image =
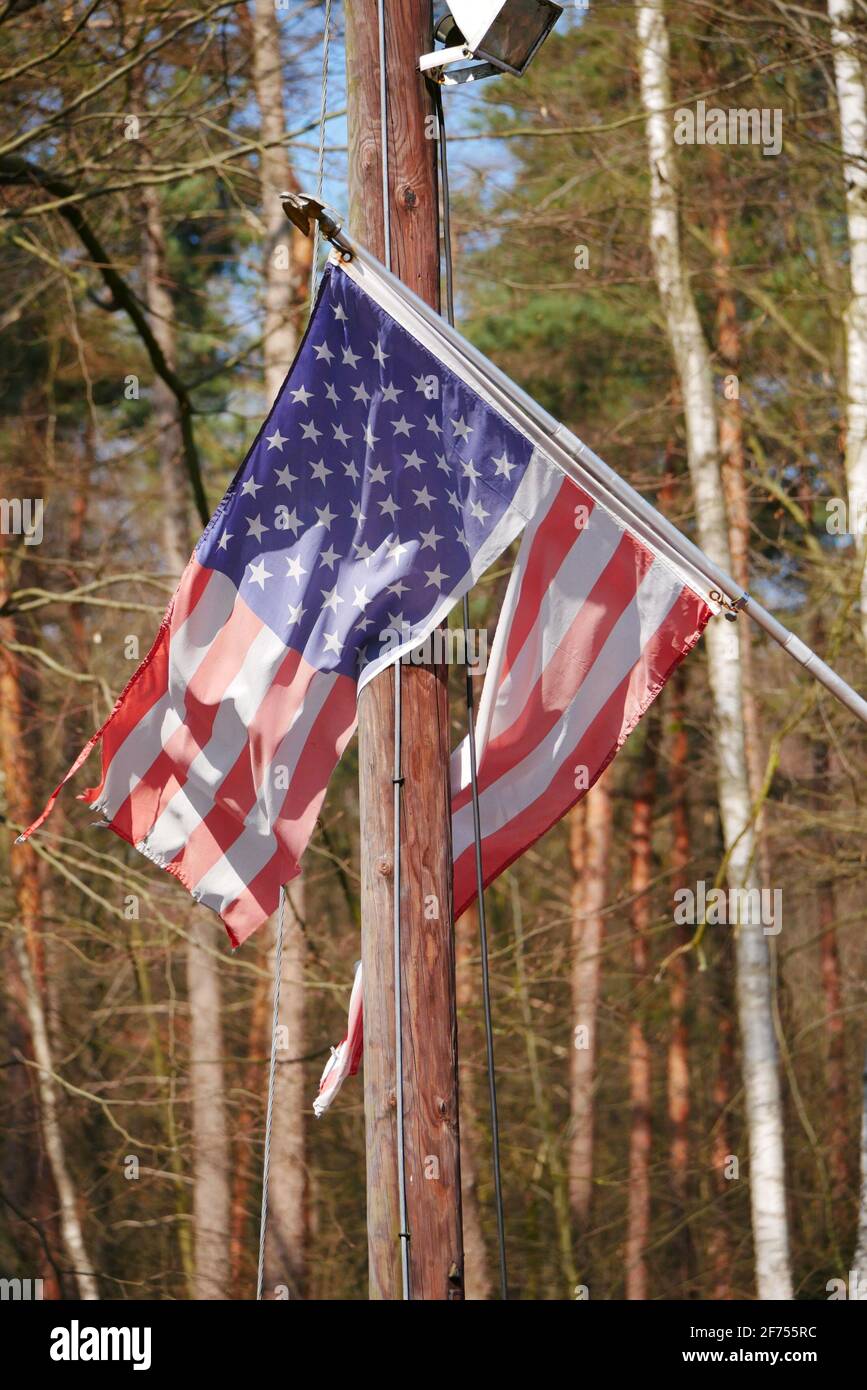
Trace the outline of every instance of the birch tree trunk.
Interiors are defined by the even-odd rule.
[[[570,1102],[569,1197],[572,1214],[582,1228],[587,1223],[590,1209],[593,1177],[594,1096],[597,1019],[601,963],[601,949],[604,921],[602,913],[608,897],[608,879],[613,810],[607,775],[603,775],[584,799],[582,846],[579,854],[575,839],[580,823],[572,823],[575,884],[573,892],[572,957],[572,1034],[570,1052]]]
[[[867,536],[860,533],[858,518],[867,506],[867,163],[867,99],[858,48],[858,35],[852,26],[856,7],[852,0],[828,0],[842,148],[849,247],[850,300],[844,318],[846,346],[846,439],[845,461],[849,508],[849,530],[855,532],[861,566],[860,606],[862,631],[867,641]]]
[[[299,1297],[303,1289],[308,1189],[305,1144],[305,1115],[310,1106],[305,1097],[305,1074],[301,1059],[305,1050],[305,989],[304,886],[299,875],[286,896],[271,1161],[268,1227],[265,1250],[264,1291],[265,1298]],[[270,409],[294,357],[297,339],[296,315],[302,280],[309,270],[309,250],[299,267],[291,225],[283,213],[279,194],[295,185],[285,148],[278,144],[285,134],[280,27],[272,0],[256,0],[251,7],[255,88],[264,150],[259,164],[262,214],[266,232],[263,254],[265,325],[264,358],[265,390]],[[271,979],[276,969],[276,914],[268,924]],[[267,1049],[271,1047],[272,1014],[268,1009]]]
[[[184,914],[187,933],[186,968],[190,1029],[190,1081],[193,1145],[193,1221],[195,1241],[195,1296],[199,1299],[224,1299],[229,1296],[230,1158],[225,1101],[220,979],[212,926],[204,918],[204,911],[189,904]],[[188,483],[182,466],[181,435],[175,398],[160,379],[153,384],[158,457],[164,502],[163,536],[166,559],[173,575],[179,577],[189,557],[191,543]],[[141,190],[145,212],[144,245],[145,295],[153,333],[171,367],[176,365],[174,308],[168,282],[165,239],[158,190],[150,185]]]
[[[728,532],[720,473],[720,456],[710,356],[682,259],[678,220],[677,179],[670,111],[669,43],[664,0],[636,1],[641,98],[647,116],[646,129],[650,169],[650,243],[659,291],[683,395],[689,469],[695,501],[699,544],[716,563],[730,570]],[[740,924],[737,930],[737,988],[746,1112],[749,1132],[751,1208],[758,1294],[763,1300],[792,1298],[786,1199],[782,1104],[776,1039],[774,1035],[769,947],[761,925]],[[753,866],[756,848],[751,813],[742,709],[740,647],[737,626],[718,617],[707,628],[706,639],[718,765],[718,794],[730,888],[759,888]]]

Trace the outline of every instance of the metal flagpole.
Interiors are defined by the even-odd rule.
[[[589,477],[604,491],[606,505],[665,554],[671,554],[707,581],[711,601],[720,604],[729,618],[743,610],[787,653],[867,726],[867,701],[817,655],[808,645],[782,625],[754,596],[743,591],[731,577],[578,438],[569,431],[368,252],[344,232],[331,214],[308,200],[300,200],[307,213],[321,219],[323,234],[347,259],[355,259],[386,284],[416,316],[450,346],[476,374],[494,399],[499,398],[501,408],[522,414],[522,427],[561,471],[585,487]]]

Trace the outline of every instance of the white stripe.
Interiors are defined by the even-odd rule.
[[[184,691],[217,635],[228,619],[238,593],[232,581],[218,571],[214,570],[201,598],[177,628],[170,627],[168,691],[136,724],[116,751],[109,765],[103,793],[93,806],[111,820],[161,752],[171,730],[178,726],[174,708],[179,698],[182,707]]]
[[[308,741],[311,728],[339,676],[333,672],[320,672],[313,677],[303,705],[292,727],[283,738],[260,786],[256,801],[245,819],[243,832],[217,862],[202,876],[192,889],[196,898],[222,915],[231,903],[243,895],[250,883],[278,850],[273,827]],[[287,768],[286,787],[275,788],[274,769],[279,766]]]
[[[569,707],[541,741],[480,794],[480,811],[483,838],[490,836],[515,819],[542,795],[561,768],[564,756],[570,754],[608,699],[637,663],[645,647],[665,621],[683,586],[665,565],[654,563],[644,578],[633,600],[627,605]],[[455,860],[473,843],[472,805],[468,802],[453,815],[453,851]],[[597,766],[612,750],[600,748]]]
[[[497,689],[488,738],[494,738],[511,724],[577,618],[625,534],[622,528],[600,508],[593,511],[587,525],[569,552],[545,594],[532,627],[511,667]],[[503,644],[504,656],[508,641]]]
[[[210,739],[190,763],[184,785],[177,790],[137,848],[159,862],[168,862],[179,851],[214,804],[220,786],[249,743],[249,727],[288,653],[286,645],[267,627],[263,627],[251,643],[241,666],[226,688],[215,716]],[[184,721],[183,704],[180,712],[173,710],[179,728]]]

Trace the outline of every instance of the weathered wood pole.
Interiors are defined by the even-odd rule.
[[[447,674],[444,666],[402,667],[402,798],[401,909],[405,1117],[404,1141],[410,1260],[410,1290],[412,1299],[462,1299],[463,1285],[449,778]],[[402,1297],[398,1194],[394,1007],[392,953],[394,675],[389,669],[364,689],[359,704],[359,740],[364,998],[364,1089],[366,1122],[369,1289],[372,1300]],[[385,30],[391,268],[421,297],[439,307],[439,267],[435,121],[430,96],[416,62],[433,45],[431,0],[385,0]],[[352,0],[345,10],[350,159],[350,231],[380,259],[385,259],[381,148],[378,13],[376,0]]]

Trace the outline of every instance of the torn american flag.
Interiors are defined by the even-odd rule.
[[[70,769],[70,778],[97,741],[102,745],[102,779],[82,795],[111,829],[184,884],[197,900],[217,910],[237,946],[276,909],[281,884],[295,877],[330,776],[355,726],[358,689],[378,671],[425,638],[534,515],[555,471],[531,440],[469,383],[459,361],[407,331],[357,269],[330,263],[303,343],[273,409],[195,550],[149,654],[122,693],[111,715]],[[56,793],[27,835],[45,820]]]

